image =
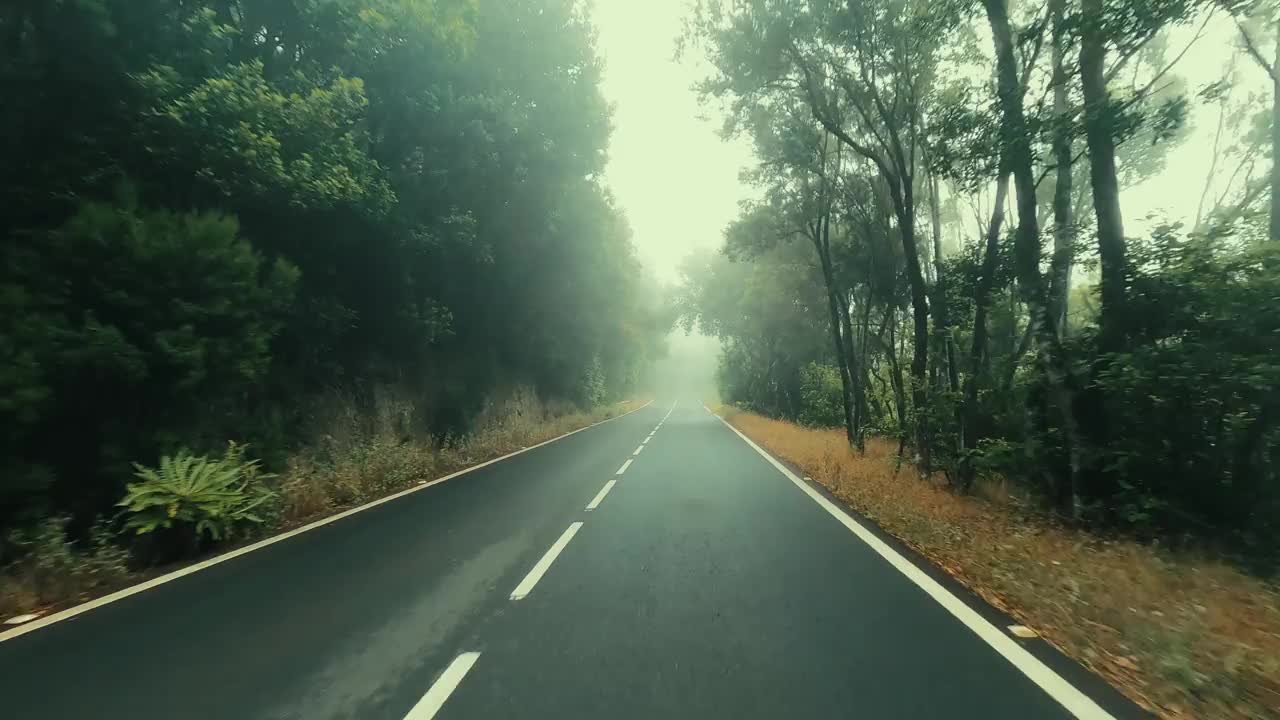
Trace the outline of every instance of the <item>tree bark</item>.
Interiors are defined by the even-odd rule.
[[[915,432],[925,471],[929,472],[931,459],[925,419],[929,336],[928,325],[929,310],[927,287],[923,274],[915,234],[914,147],[909,159],[896,134],[896,117],[882,106],[876,111],[885,123],[893,141],[891,149],[886,147],[883,154],[852,138],[825,110],[825,103],[819,100],[812,72],[802,60],[798,60],[799,69],[805,74],[804,87],[811,113],[824,129],[857,154],[874,163],[888,188],[900,232],[911,298],[913,316],[912,399],[916,417]],[[910,141],[914,144],[916,127],[912,124]],[[800,56],[793,46],[793,54]]]
[[[850,309],[847,297],[844,292],[838,292],[836,296],[840,317],[844,352],[850,380],[851,428],[851,444],[860,452],[865,452],[865,443],[863,429],[865,422],[865,395],[862,379],[865,375],[855,351]]]
[[[1054,123],[1052,147],[1056,170],[1056,179],[1053,200],[1054,230],[1054,251],[1051,263],[1050,294],[1052,310],[1060,335],[1066,336],[1070,286],[1074,260],[1075,222],[1072,199],[1073,185],[1073,154],[1069,99],[1069,87],[1070,75],[1067,70],[1065,58],[1067,41],[1065,11],[1066,0],[1050,0],[1049,8],[1052,24],[1053,105]]]
[[[1101,275],[1100,349],[1105,353],[1122,350],[1126,329],[1126,300],[1127,254],[1120,205],[1113,132],[1115,119],[1105,78],[1106,47],[1100,24],[1103,13],[1103,0],[1082,0],[1081,15],[1083,20],[1080,59],[1080,72],[1085,114],[1085,130],[1090,166],[1090,181],[1097,224],[1097,234]]]
[[[835,287],[834,275],[829,254],[829,247],[826,242],[829,224],[829,216],[820,220],[813,241],[818,254],[825,287],[827,292],[832,340],[842,384],[842,406],[847,440],[851,447],[855,442],[850,370],[843,343],[840,305]]]
[[[1273,89],[1272,124],[1271,140],[1272,150],[1270,213],[1269,236],[1271,241],[1280,243],[1280,18],[1278,18],[1274,29],[1276,33],[1276,48],[1270,71]]]
[[[1031,142],[1022,105],[1023,92],[1014,55],[1013,36],[1008,17],[1006,0],[984,0],[996,50],[998,91],[1002,116],[1003,154],[1013,176],[1018,217],[1014,251],[1015,272],[1029,312],[1029,319],[1043,358],[1047,382],[1059,411],[1063,441],[1070,461],[1065,473],[1055,473],[1050,482],[1051,500],[1057,510],[1069,519],[1077,516],[1076,477],[1079,466],[1079,452],[1074,411],[1074,385],[1048,301],[1045,285],[1040,270],[1040,247],[1035,180],[1032,164]]]
[[[963,409],[966,416],[962,428],[964,448],[972,450],[977,445],[977,415],[978,381],[983,374],[988,355],[987,350],[988,340],[987,317],[998,261],[1000,236],[1005,215],[1004,210],[1008,189],[1009,173],[1002,159],[991,216],[986,230],[984,251],[978,280],[975,290],[975,308],[973,336],[969,359],[969,371],[965,380]],[[975,474],[970,452],[962,455],[960,467],[960,489],[966,493],[972,486]]]
[[[888,345],[885,349],[890,368],[890,380],[892,385],[899,429],[899,441],[898,454],[901,455],[905,446],[907,436],[910,431],[907,418],[904,381],[901,365],[898,358],[897,325],[897,307],[890,307],[885,311],[891,315],[888,323],[889,335]]]
[[[842,383],[842,405],[847,441],[851,447],[856,445],[856,426],[854,417],[853,404],[851,356],[847,353],[844,335],[847,325],[847,314],[844,310],[835,278],[830,251],[830,227],[834,194],[831,188],[831,174],[826,167],[829,135],[824,135],[821,149],[822,153],[820,170],[821,192],[819,203],[822,214],[813,230],[812,239],[819,257],[820,267],[827,293],[833,346]],[[837,160],[837,174],[839,171],[839,161]]]
[[[950,393],[959,393],[959,380],[955,346],[949,315],[949,309],[945,301],[947,289],[946,276],[942,260],[943,256],[941,234],[941,215],[938,196],[938,185],[937,178],[930,175],[930,209],[933,237],[935,276],[935,292],[936,298],[934,315],[938,333],[944,345],[944,354],[946,362],[946,374]]]
[[[927,386],[927,364],[929,341],[928,321],[930,309],[915,236],[915,216],[913,183],[908,179],[899,183],[895,180],[890,182],[890,192],[901,234],[911,299],[913,320],[913,346],[912,361],[910,365],[912,406],[915,415],[914,428],[917,445],[925,472],[930,472],[932,468],[931,445],[926,422]]]

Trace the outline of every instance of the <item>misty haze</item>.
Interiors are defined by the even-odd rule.
[[[6,0],[0,9],[0,595],[0,712],[6,720],[348,720],[922,718],[973,720],[1280,719],[1280,0]]]

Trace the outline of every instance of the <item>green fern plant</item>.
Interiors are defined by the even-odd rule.
[[[265,522],[264,511],[277,494],[264,483],[274,475],[262,471],[257,460],[244,460],[245,446],[232,442],[222,458],[198,456],[184,450],[173,456],[163,456],[157,469],[134,463],[135,475],[141,481],[127,485],[125,498],[119,502],[126,516],[124,527],[139,536],[162,529],[189,527],[197,538],[205,537],[218,542],[246,526]]]

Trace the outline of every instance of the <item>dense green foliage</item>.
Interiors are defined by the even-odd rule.
[[[1257,129],[1221,154],[1238,166],[1227,180],[1214,160],[1194,227],[1167,225],[1126,236],[1123,190],[1163,171],[1168,150],[1186,137],[1190,104],[1218,105],[1218,135],[1228,125],[1230,81],[1194,89],[1175,74],[1182,51],[1169,31],[1208,23],[1216,5],[1235,16],[1246,52],[1275,77],[1275,60],[1256,51],[1275,29],[1273,4],[1120,1],[1024,3],[1002,0],[927,2],[705,2],[695,10],[688,39],[714,66],[702,90],[730,108],[726,132],[753,139],[760,163],[751,176],[761,193],[726,234],[720,256],[690,258],[680,299],[684,318],[723,340],[721,391],[724,399],[782,418],[845,428],[855,447],[867,431],[893,435],[928,471],[941,470],[959,493],[989,472],[1021,481],[1068,521],[1129,528],[1142,534],[1224,540],[1237,549],[1273,555],[1280,516],[1280,314],[1280,239],[1267,223],[1265,161],[1273,111],[1239,113]]]
[[[124,527],[138,535],[173,529],[187,532],[200,539],[220,540],[247,526],[265,522],[264,512],[277,494],[264,484],[272,475],[261,472],[258,460],[244,460],[244,446],[231,443],[222,458],[212,458],[181,451],[175,456],[163,456],[157,469],[135,464],[138,482],[128,484],[124,498],[118,503],[126,512]]]
[[[285,0],[37,0],[0,7],[0,257],[0,527],[34,527],[42,516],[70,516],[72,532],[83,535],[96,517],[114,516],[135,462],[173,466],[132,489],[127,502],[140,531],[182,519],[198,534],[225,535],[224,509],[177,500],[201,470],[182,464],[233,441],[250,443],[278,470],[289,450],[312,439],[311,409],[329,392],[369,405],[388,386],[407,397],[414,429],[440,437],[462,434],[486,405],[519,387],[585,407],[617,398],[635,387],[666,330],[656,287],[636,261],[625,220],[600,182],[611,124],[588,20],[572,0]],[[162,490],[173,495],[145,512],[138,503]]]

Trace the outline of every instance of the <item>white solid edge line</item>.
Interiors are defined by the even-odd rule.
[[[520,600],[527,596],[549,568],[558,555],[562,552],[569,542],[583,525],[583,522],[579,521],[571,524],[540,559],[510,595],[510,600]]]
[[[632,459],[627,459],[615,474],[616,475],[622,475],[628,468],[632,462]]]
[[[638,456],[645,446],[643,442],[633,453],[633,457]]]
[[[424,695],[413,707],[405,717],[405,720],[432,720],[481,655],[479,652],[465,652],[456,657]]]
[[[599,492],[585,508],[587,511],[591,511],[597,508],[616,483],[616,479],[609,479]]]
[[[1113,716],[958,598],[820,493],[808,485],[743,433],[722,418],[717,418],[825,510],[843,524],[861,540],[926,593],[1074,716],[1082,720],[1114,720]]]
[[[652,405],[652,401],[626,413],[579,428],[556,437],[461,470],[442,477],[318,520],[303,526],[262,540],[109,594],[82,604],[74,606],[37,620],[0,632],[0,642],[6,641],[161,585],[257,550],[329,524],[372,508],[532,450],[594,427],[621,418]]]

